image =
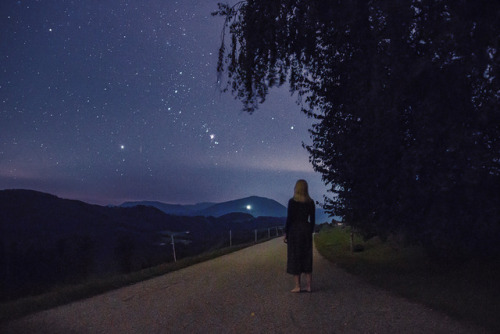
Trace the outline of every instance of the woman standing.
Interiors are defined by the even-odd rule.
[[[284,240],[287,245],[287,273],[294,275],[295,287],[290,291],[296,293],[301,291],[301,274],[305,272],[306,280],[306,287],[305,291],[311,292],[312,271],[312,235],[314,231],[315,219],[315,207],[314,202],[310,197],[308,191],[308,183],[304,180],[298,180],[295,186],[294,195],[288,202],[288,211],[285,229],[285,235]]]

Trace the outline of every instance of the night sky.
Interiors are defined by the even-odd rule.
[[[221,202],[254,195],[268,197],[285,204],[292,195],[295,182],[299,177],[309,181],[312,198],[321,201],[325,190],[319,174],[314,173],[308,159],[308,153],[300,144],[311,142],[307,131],[313,122],[304,115],[286,87],[273,90],[264,105],[252,115],[243,112],[241,103],[229,93],[221,93],[217,85],[216,63],[223,19],[209,14],[217,9],[217,0],[96,1],[58,0],[21,1],[5,0],[0,5],[0,189],[24,188],[48,192],[64,198],[77,199],[96,204],[117,204],[131,200],[154,200],[171,203]]]

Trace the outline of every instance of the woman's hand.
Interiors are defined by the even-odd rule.
[[[285,233],[284,235],[283,242],[286,243],[287,243],[287,237]]]

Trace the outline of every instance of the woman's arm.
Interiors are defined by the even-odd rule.
[[[314,233],[315,225],[315,205],[313,201],[311,204],[310,219],[311,229],[311,233]]]
[[[287,217],[285,226],[284,237],[283,241],[286,243],[287,243],[287,238],[288,232],[290,228],[291,222],[292,221],[291,216],[292,209],[291,208],[292,205],[291,198],[288,203],[287,212]]]
[[[291,218],[291,214],[292,210],[291,206],[292,206],[291,200],[289,200],[287,210],[287,217],[285,227],[285,235],[287,235],[291,224],[292,219]]]

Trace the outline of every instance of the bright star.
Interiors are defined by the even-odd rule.
[[[251,205],[247,205],[246,208],[247,210],[251,210],[252,208],[252,206]]]
[[[120,145],[120,149],[123,150],[124,150],[125,146],[124,145]]]

